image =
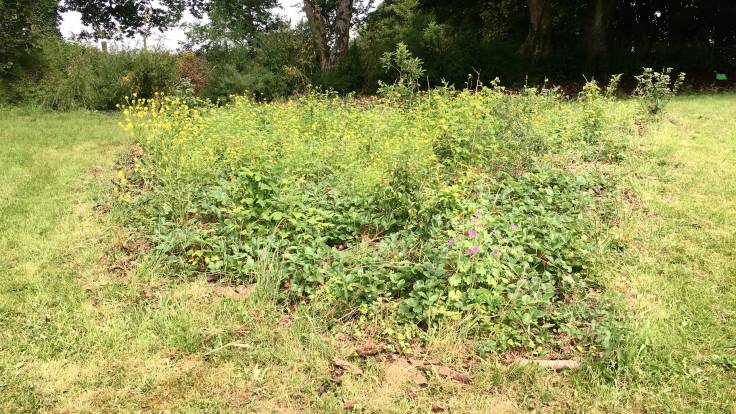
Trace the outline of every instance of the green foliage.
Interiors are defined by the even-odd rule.
[[[637,83],[635,94],[640,98],[642,105],[647,113],[654,115],[658,114],[666,107],[669,102],[679,91],[685,79],[685,73],[681,72],[676,79],[672,80],[671,76],[673,69],[668,67],[661,72],[657,72],[650,68],[644,68],[642,74],[635,76]]]
[[[172,410],[173,405],[189,411],[271,411],[287,407],[308,412],[343,412],[345,400],[365,411],[394,413],[425,412],[437,401],[447,401],[447,412],[494,412],[501,405],[511,410],[574,412],[732,412],[736,398],[733,340],[736,328],[729,318],[736,308],[734,241],[736,230],[736,170],[729,167],[736,149],[731,120],[736,118],[736,94],[700,95],[676,97],[668,108],[668,121],[647,128],[644,154],[621,165],[602,165],[627,172],[626,183],[642,202],[620,206],[626,212],[615,231],[635,246],[589,270],[602,276],[610,294],[621,294],[627,305],[624,341],[616,344],[611,356],[585,358],[582,369],[561,373],[498,363],[519,354],[495,354],[469,360],[461,327],[450,322],[428,332],[425,346],[414,354],[416,359],[438,360],[435,369],[447,368],[472,375],[473,383],[459,386],[437,375],[426,375],[430,385],[409,398],[400,397],[409,384],[388,379],[397,373],[396,364],[383,364],[381,358],[353,358],[353,344],[369,337],[389,356],[394,344],[382,342],[374,329],[353,330],[354,324],[322,317],[315,309],[319,297],[289,312],[282,299],[280,258],[276,252],[263,252],[255,288],[195,280],[181,281],[156,265],[157,253],[123,275],[110,271],[126,253],[110,254],[108,236],[131,248],[127,233],[111,225],[110,216],[97,213],[109,196],[99,194],[115,171],[113,154],[123,153],[130,140],[118,127],[119,115],[86,112],[56,113],[29,108],[1,108],[0,118],[0,170],[4,176],[0,186],[0,256],[9,268],[0,279],[0,412],[76,411],[85,412],[136,412]],[[349,359],[364,370],[365,375],[343,376],[343,386],[324,387],[334,357]],[[243,384],[253,384],[266,392],[242,397]],[[541,357],[578,356],[578,350]],[[327,331],[331,323],[340,328],[339,335]],[[39,388],[39,374],[44,378],[44,389]]]
[[[597,149],[600,153],[589,155],[602,159],[611,158],[617,158],[619,155],[618,141],[609,137],[606,133],[606,126],[608,121],[605,113],[610,103],[614,98],[622,75],[619,74],[612,77],[606,87],[602,89],[595,80],[586,83],[583,87],[578,99],[582,102],[582,107],[585,115],[581,119],[581,136],[587,144],[591,144],[591,148]]]
[[[33,44],[33,40],[31,36],[31,27],[32,23],[30,14],[31,8],[19,1],[4,1],[0,3],[0,13],[3,17],[3,21],[0,27],[0,75],[5,77],[30,49]]]
[[[305,28],[293,30],[282,28],[257,35],[252,39],[251,45],[226,47],[212,46],[205,49],[202,54],[209,63],[210,69],[206,87],[202,90],[201,95],[213,101],[227,101],[231,95],[249,93],[259,99],[270,100],[287,97],[294,93],[305,90],[311,79],[315,69],[312,42],[308,32]]]
[[[284,24],[270,11],[278,6],[278,0],[211,0],[208,12],[208,21],[194,24],[190,26],[187,34],[188,40],[188,49],[203,48],[207,49],[218,48],[226,48],[234,44],[241,46],[252,46],[252,42],[257,38],[259,34],[282,28]]]
[[[68,110],[76,108],[85,108],[103,110],[111,110],[124,101],[125,97],[135,94],[142,97],[152,97],[155,92],[170,92],[179,81],[177,74],[177,56],[162,52],[140,51],[125,51],[107,54],[96,49],[71,43],[53,37],[42,40],[38,62],[38,78],[27,76],[25,81],[15,86],[23,100],[34,102],[48,108],[59,110]]]
[[[396,50],[392,52],[386,52],[381,58],[381,64],[385,70],[395,73],[396,78],[392,85],[379,81],[379,87],[378,92],[390,99],[395,98],[405,101],[410,100],[419,89],[420,85],[419,81],[425,72],[423,68],[421,59],[412,56],[405,44],[400,42],[396,45]]]
[[[55,35],[58,2],[53,0],[30,1],[26,0],[1,0],[0,5],[0,49],[0,104],[16,102],[23,93],[18,88],[18,83],[28,71],[34,71],[40,42],[45,36],[51,36]]]
[[[143,0],[108,0],[103,2],[95,0],[64,0],[62,4],[62,11],[71,11],[80,12],[82,23],[93,29],[82,33],[83,37],[97,38],[119,38],[132,37],[137,34],[147,36],[155,29],[164,30],[177,24],[187,9],[195,16],[201,16],[210,6],[211,0],[161,0],[154,2]]]
[[[461,320],[480,338],[480,350],[536,347],[571,341],[587,346],[606,346],[610,337],[597,321],[606,310],[594,298],[596,283],[587,269],[601,245],[594,221],[604,211],[602,194],[615,188],[611,177],[566,168],[559,162],[599,153],[602,139],[590,141],[580,132],[585,118],[598,117],[598,134],[616,136],[630,120],[628,107],[602,97],[594,98],[603,109],[624,114],[619,120],[603,116],[604,111],[585,111],[585,104],[570,103],[551,91],[511,94],[496,86],[458,93],[446,88],[415,96],[413,104],[400,108],[382,100],[360,101],[312,92],[289,102],[260,104],[239,96],[231,105],[216,109],[191,109],[179,99],[135,100],[127,110],[128,126],[141,145],[117,183],[117,209],[126,220],[148,234],[157,251],[172,270],[248,281],[258,278],[259,257],[272,251],[280,262],[284,300],[311,298],[340,316],[385,314],[417,333],[416,327],[436,327],[441,322]]]
[[[195,94],[194,84],[187,78],[181,78],[179,82],[174,88],[172,95],[181,100],[185,104],[189,107],[194,107],[198,105],[198,100]]]

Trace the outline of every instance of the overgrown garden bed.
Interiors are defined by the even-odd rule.
[[[151,241],[156,256],[169,272],[186,277],[206,277],[211,281],[270,284],[282,303],[313,303],[333,321],[380,319],[384,335],[402,344],[446,323],[458,327],[480,352],[511,350],[577,352],[610,346],[609,303],[594,270],[601,256],[616,246],[610,237],[617,199],[616,163],[625,157],[636,130],[637,104],[632,100],[614,100],[611,91],[591,82],[577,100],[564,98],[553,89],[529,89],[513,94],[497,86],[460,92],[445,88],[406,97],[396,94],[363,100],[315,92],[286,102],[258,103],[243,97],[224,107],[193,107],[175,99],[132,100],[126,110],[126,125],[138,141],[116,187],[116,212]]]

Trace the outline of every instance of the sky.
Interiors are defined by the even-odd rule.
[[[163,33],[155,31],[148,44],[168,50],[178,50],[180,42],[185,40],[184,30],[179,27],[175,27],[170,29]],[[61,33],[65,38],[69,39],[80,33],[84,27],[81,22],[81,15],[77,12],[67,12],[62,14],[62,18],[60,26]],[[291,20],[293,24],[297,23],[304,18],[304,14],[301,8],[303,3],[298,0],[278,0],[282,7],[275,12],[284,16]],[[127,48],[138,48],[142,47],[142,40],[140,37],[123,42],[123,46]],[[190,23],[197,20],[187,13],[183,21],[185,23]]]

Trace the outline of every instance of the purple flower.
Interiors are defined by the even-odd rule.
[[[475,255],[479,253],[479,247],[477,246],[473,246],[473,247],[466,250],[466,255],[471,256],[471,255]]]
[[[492,255],[494,256],[498,256],[499,252],[498,250],[494,248],[492,251]]]
[[[469,237],[473,238],[477,236],[477,233],[475,229],[469,229],[467,233]]]
[[[452,246],[455,242],[454,239],[450,238],[447,242],[448,246]]]
[[[511,227],[512,231],[516,231],[518,229],[518,225],[516,224],[512,224]]]
[[[477,225],[478,221],[477,217],[475,217],[471,219],[471,223],[474,225]]]

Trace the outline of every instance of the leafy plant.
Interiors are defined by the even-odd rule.
[[[55,110],[69,110],[77,108],[85,108],[101,110],[111,110],[124,101],[125,97],[135,95],[145,98],[152,98],[156,92],[170,93],[179,80],[176,70],[177,56],[163,52],[141,51],[119,51],[112,53],[105,53],[94,48],[68,42],[58,38],[49,37],[40,42],[40,50],[38,76],[29,76],[23,84],[23,100],[30,101]]]
[[[380,61],[383,68],[388,71],[393,72],[396,76],[395,81],[391,84],[387,84],[380,80],[378,92],[390,98],[397,98],[403,101],[410,100],[419,88],[419,81],[425,72],[423,68],[421,59],[413,56],[404,42],[399,42],[394,51],[384,53]]]
[[[673,68],[666,68],[661,72],[657,72],[650,68],[644,68],[642,74],[635,77],[637,82],[637,86],[634,93],[638,96],[645,110],[651,115],[655,115],[661,112],[669,102],[678,92],[684,82],[685,77],[685,73],[680,72],[676,79],[671,78]]]
[[[612,177],[567,166],[584,164],[588,153],[601,151],[630,121],[629,105],[603,96],[596,85],[590,85],[584,102],[569,102],[551,90],[511,93],[497,86],[462,92],[446,88],[424,93],[413,90],[413,76],[404,74],[396,84],[412,98],[397,108],[393,99],[361,100],[313,91],[288,102],[262,104],[241,96],[222,108],[192,107],[180,98],[134,99],[126,109],[127,125],[138,141],[141,153],[119,181],[116,207],[127,221],[144,232],[173,272],[249,281],[260,278],[260,258],[271,253],[278,260],[282,301],[314,300],[338,317],[385,315],[414,335],[445,322],[464,322],[484,350],[518,348],[533,349],[572,341],[582,347],[605,346],[605,307],[595,299],[596,282],[588,269],[601,247],[596,224],[603,221],[605,194],[616,187]],[[394,63],[412,59],[400,49]],[[594,130],[596,139],[590,139],[584,132]],[[622,112],[620,117],[603,115]]]

